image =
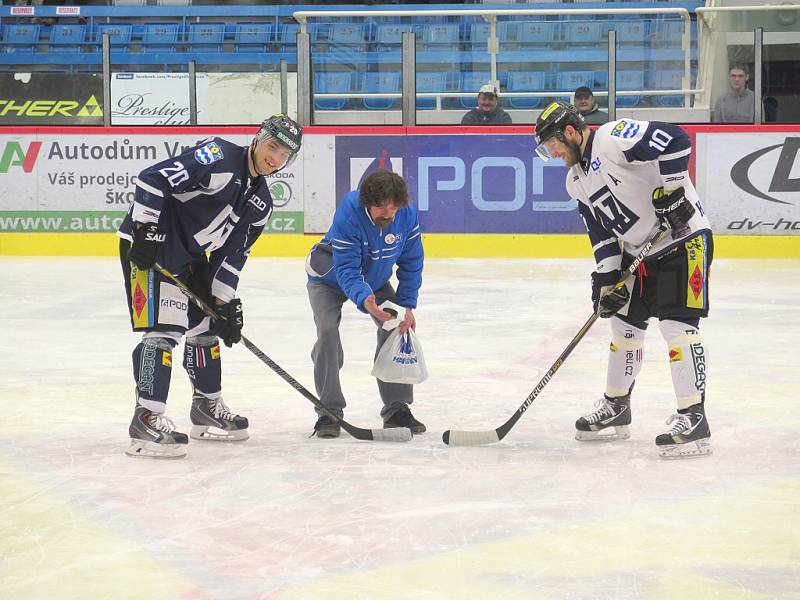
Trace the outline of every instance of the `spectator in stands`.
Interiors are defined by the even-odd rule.
[[[497,89],[493,84],[486,84],[480,88],[477,99],[478,103],[477,107],[467,112],[463,117],[461,123],[463,125],[509,125],[513,123],[509,114],[499,106],[499,97]]]
[[[608,115],[606,112],[599,110],[599,104],[595,101],[592,90],[588,87],[582,86],[575,90],[574,95],[574,105],[577,108],[587,124],[595,124],[599,125],[608,122]]]
[[[717,99],[712,115],[712,121],[720,123],[752,123],[754,119],[754,108],[755,104],[754,93],[747,86],[750,76],[749,68],[746,64],[732,63],[729,68],[729,78],[731,90]]]

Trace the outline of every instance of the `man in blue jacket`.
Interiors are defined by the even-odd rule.
[[[405,309],[399,326],[401,333],[416,326],[413,310],[417,304],[424,258],[417,212],[409,203],[407,187],[401,176],[379,168],[364,179],[359,190],[346,193],[335,213],[332,226],[321,242],[314,246],[308,256],[306,269],[309,276],[307,287],[317,332],[317,340],[312,351],[316,389],[322,404],[334,414],[341,417],[346,403],[340,386],[339,373],[344,361],[339,328],[343,304],[349,299],[363,312],[369,314],[378,327],[376,355],[390,334],[380,325],[396,317],[378,306],[388,299]],[[413,385],[390,383],[377,380],[379,392],[384,405],[381,414],[385,427],[408,427],[414,434],[426,431],[425,425],[414,418],[409,408],[413,400]],[[340,435],[339,421],[320,413],[314,429],[319,438],[334,438]],[[398,284],[396,293],[390,281],[395,264]]]

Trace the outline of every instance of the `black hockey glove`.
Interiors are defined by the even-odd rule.
[[[215,310],[221,319],[212,319],[211,324],[210,333],[221,338],[227,347],[230,347],[241,340],[241,332],[243,325],[243,319],[242,304],[240,299],[235,298],[225,304],[214,306]]]
[[[623,286],[612,291],[613,286],[620,280],[620,271],[616,270],[607,273],[600,273],[596,272],[592,273],[592,300],[595,313],[601,318],[610,318],[623,308],[629,299],[629,293],[627,287]]]
[[[662,188],[657,188],[653,193],[653,203],[656,215],[662,223],[666,222],[672,230],[672,239],[679,239],[688,235],[690,229],[688,224],[695,213],[695,209],[685,196],[684,188],[680,187],[667,195]]]
[[[160,232],[156,223],[134,223],[133,228],[133,239],[132,244],[128,252],[128,259],[140,269],[149,269],[154,265],[166,237],[165,233]]]

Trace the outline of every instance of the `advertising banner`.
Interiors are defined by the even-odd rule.
[[[0,73],[0,126],[15,125],[103,125],[102,103],[103,99],[102,77],[98,74],[4,73]]]
[[[259,124],[267,117],[281,111],[280,73],[210,73],[198,72],[196,76],[196,96],[198,124],[233,125]],[[189,77],[187,73],[141,72],[119,72],[112,75],[111,85],[112,125],[148,125],[163,126],[186,125],[190,124],[189,93]],[[296,73],[289,73],[287,82],[288,90],[287,107],[289,115],[296,115]]]
[[[703,165],[697,172],[698,189],[706,207],[714,230],[718,234],[783,235],[800,233],[800,133],[765,132],[753,133],[730,133],[698,134],[698,163]]]
[[[422,229],[427,233],[577,233],[585,231],[577,210],[577,203],[568,197],[565,186],[566,167],[561,160],[544,162],[534,154],[532,136],[523,134],[495,135],[337,136],[335,145],[336,161],[336,192],[337,202],[347,191],[357,188],[364,175],[377,168],[386,168],[403,175],[408,184],[411,197],[417,201]]]
[[[0,232],[106,232],[115,231],[133,199],[138,173],[146,167],[169,158],[174,158],[197,143],[201,137],[212,137],[213,131],[201,136],[173,133],[166,129],[163,133],[43,134],[39,135],[13,134],[4,136],[0,141]],[[266,230],[278,233],[302,233],[304,227],[302,193],[302,152],[297,161],[290,167],[268,178],[271,192],[275,200],[273,217]],[[229,141],[247,146],[252,139],[252,134],[223,135]]]

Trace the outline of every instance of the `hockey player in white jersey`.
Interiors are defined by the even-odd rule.
[[[545,108],[536,122],[536,152],[544,159],[562,159],[569,168],[566,190],[577,200],[594,252],[596,270],[592,275],[592,301],[598,316],[610,319],[612,338],[610,346],[605,395],[596,404],[596,410],[576,420],[576,440],[628,439],[631,420],[630,395],[642,366],[645,331],[651,317],[656,317],[665,340],[678,411],[667,420],[668,431],[656,437],[655,443],[662,457],[696,456],[711,453],[710,431],[705,413],[706,356],[699,330],[699,320],[709,312],[708,279],[713,253],[713,236],[697,193],[687,173],[692,144],[686,132],[673,124],[622,119],[606,123],[593,132],[573,106],[555,101]],[[661,221],[670,227],[624,287],[610,291],[623,272],[655,232]]]
[[[242,303],[236,296],[240,274],[253,246],[272,214],[272,200],[265,177],[291,164],[300,149],[303,134],[299,125],[285,115],[275,115],[264,121],[248,148],[217,137],[204,140],[182,154],[146,168],[139,174],[133,203],[120,229],[120,254],[133,330],[144,334],[133,352],[133,372],[136,385],[136,404],[129,431],[131,441],[126,453],[132,456],[161,457],[185,457],[188,436],[175,430],[173,422],[164,415],[171,377],[173,349],[185,335],[183,365],[192,382],[191,435],[192,439],[241,441],[248,438],[248,419],[232,413],[221,397],[221,364],[220,339],[229,347],[240,341],[243,322]],[[173,282],[153,268],[157,262],[180,279],[223,318],[210,320],[180,292]]]

